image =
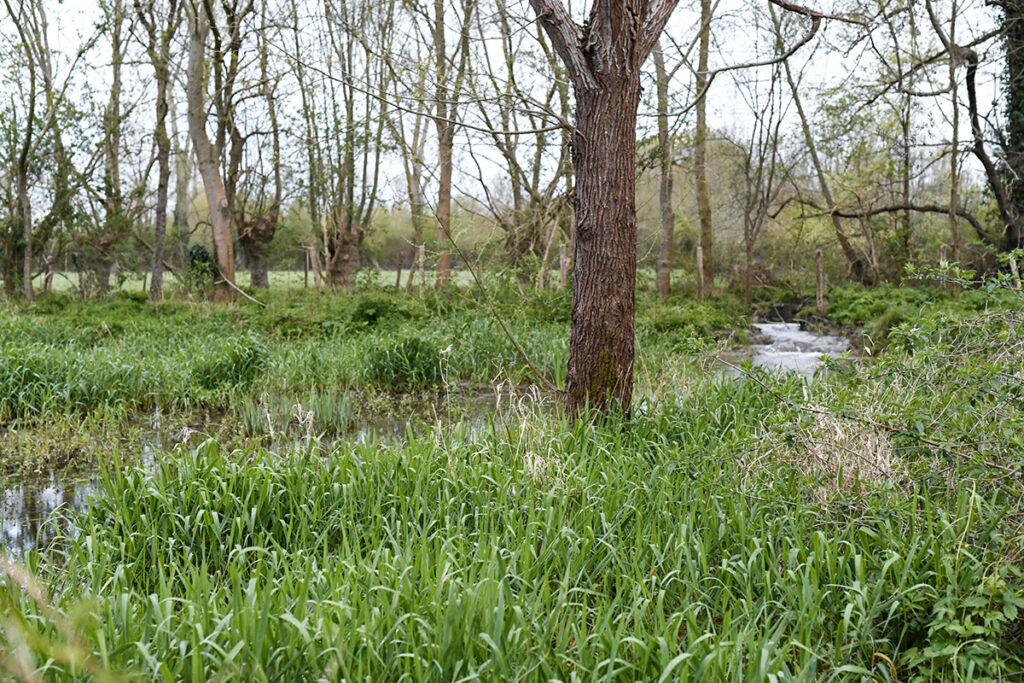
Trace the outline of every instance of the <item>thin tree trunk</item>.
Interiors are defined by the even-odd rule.
[[[671,273],[673,265],[673,251],[675,219],[672,204],[673,182],[672,146],[668,125],[669,90],[668,75],[666,71],[663,52],[659,41],[653,52],[653,58],[656,71],[657,93],[657,103],[660,167],[659,200],[662,232],[661,237],[660,253],[657,265],[656,285],[659,295],[667,296],[671,289]]]
[[[815,170],[821,192],[829,211],[834,230],[842,251],[848,262],[853,275],[863,282],[868,276],[868,269],[864,261],[855,249],[845,233],[840,219],[836,212],[837,207],[830,189],[817,149],[808,119],[803,108],[797,85],[792,75],[791,67],[787,61],[783,61],[788,82],[799,117],[804,138],[812,164]]]
[[[999,171],[986,149],[983,130],[981,126],[976,87],[976,76],[979,64],[978,54],[972,49],[959,46],[947,36],[934,10],[931,0],[926,0],[925,4],[934,30],[954,65],[964,61],[966,68],[965,84],[968,96],[968,111],[973,140],[972,151],[983,167],[987,181],[996,201],[1003,228],[999,236],[993,235],[984,230],[979,223],[972,223],[980,240],[987,244],[1009,250],[1017,248],[1024,244],[1024,234],[1019,223],[1020,219],[1014,207],[1009,193],[1000,176]],[[1019,59],[1019,54],[1010,54],[1009,59]],[[1015,23],[1007,29],[1017,28]],[[1013,93],[1020,91],[1011,89],[1011,98]],[[950,211],[955,211],[957,207],[950,207]],[[1019,49],[1012,52],[1019,53]]]
[[[951,49],[949,63],[950,92],[952,108],[952,136],[950,162],[950,209],[949,214],[950,236],[954,260],[959,262],[961,258],[961,241],[957,213],[959,209],[959,127],[960,123],[958,85],[956,74],[957,61],[956,56],[956,51]],[[953,0],[951,12],[950,27],[950,45],[955,45],[955,31],[958,6],[956,0]]]
[[[167,130],[166,120],[169,109],[168,100],[168,87],[170,79],[168,60],[169,56],[167,49],[161,49],[160,55],[154,62],[157,86],[155,135],[157,150],[158,182],[154,221],[154,237],[151,266],[152,275],[150,283],[148,297],[151,302],[159,302],[162,298],[164,248],[166,235],[169,186],[171,172],[170,163],[171,143]]]
[[[127,223],[124,213],[122,186],[120,175],[122,63],[124,54],[122,35],[124,14],[121,0],[112,0],[106,13],[110,28],[111,44],[111,85],[106,109],[104,113],[104,233],[95,244],[96,252],[95,288],[97,293],[106,294],[109,290],[114,256],[109,252],[117,243]]]
[[[31,300],[35,298],[32,280],[32,227],[31,202],[28,191],[28,179],[30,163],[30,153],[33,145],[36,99],[36,68],[31,49],[23,35],[22,37],[28,58],[29,80],[29,105],[25,123],[26,131],[24,140],[19,153],[17,166],[16,215],[22,231],[22,244],[20,248],[22,255],[22,270],[21,277],[26,299]],[[14,291],[13,283],[8,279],[9,290]]]
[[[437,242],[440,250],[437,263],[436,286],[439,289],[451,279],[452,257],[448,244],[451,237],[451,190],[453,170],[453,146],[446,128],[451,124],[443,123],[438,123],[440,164],[438,205],[436,214],[437,218]]]
[[[913,168],[911,142],[911,98],[910,94],[905,94],[901,118],[902,170],[901,168],[902,200],[908,207],[911,203],[911,179]],[[901,258],[904,263],[908,263],[913,259],[912,246],[912,215],[910,209],[904,211],[901,217],[899,236],[900,240]],[[904,271],[901,266],[900,272]]]
[[[696,119],[694,161],[694,169],[699,222],[700,226],[700,244],[703,248],[703,272],[706,295],[713,295],[714,284],[713,228],[711,207],[707,177],[707,132],[706,111],[710,42],[711,0],[701,0],[701,31],[699,39],[698,67],[695,79],[696,91],[702,94],[696,105]]]
[[[458,113],[458,102],[468,66],[470,27],[476,0],[464,0],[462,16],[463,21],[457,56],[459,61],[453,82],[449,82],[450,65],[446,47],[444,0],[434,0],[434,24],[433,31],[437,85],[437,109],[435,123],[437,131],[439,155],[439,178],[437,215],[437,235],[439,251],[435,286],[439,289],[451,279],[452,259],[448,244],[451,239],[451,208],[454,142],[455,130],[452,121]]]

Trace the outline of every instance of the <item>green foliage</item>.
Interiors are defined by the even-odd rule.
[[[204,354],[192,368],[193,381],[200,387],[210,391],[222,388],[244,388],[253,382],[265,369],[266,359],[266,350],[264,344],[258,339],[252,336],[236,336],[213,342],[204,350]]]
[[[949,590],[934,603],[927,625],[927,642],[907,650],[908,663],[916,673],[912,681],[927,681],[954,677],[958,674],[970,679],[996,681],[1006,672],[1024,664],[1014,660],[1012,652],[1001,647],[1001,641],[1014,627],[1019,628],[1024,624],[1020,617],[1024,609],[1024,593],[1021,589],[1022,572],[1019,567],[1000,565],[990,575],[979,577],[979,583],[962,591]],[[948,561],[942,569],[950,569]]]
[[[931,287],[834,290],[831,306],[852,325],[884,324],[889,346],[871,362],[836,361],[812,383],[751,368],[749,379],[674,374],[681,346],[729,334],[746,323],[740,306],[638,298],[639,363],[654,375],[631,418],[572,424],[540,411],[501,416],[485,427],[448,421],[426,436],[387,445],[319,442],[318,434],[347,432],[369,400],[356,389],[413,390],[457,382],[530,377],[490,311],[450,291],[417,300],[379,295],[269,299],[269,305],[145,307],[127,299],[0,318],[0,409],[54,426],[53,446],[93,453],[60,415],[87,407],[125,418],[143,406],[220,405],[231,411],[242,434],[161,455],[152,470],[112,463],[89,510],[75,516],[76,533],[23,558],[27,573],[9,565],[0,585],[0,653],[16,651],[27,676],[59,680],[101,679],[110,672],[162,680],[815,680],[1004,680],[1024,669],[1019,472],[1024,464],[1024,386],[1016,351],[1024,337],[1024,313],[1012,282],[951,282],[947,271]],[[565,293],[526,298],[499,289],[492,300],[528,353],[559,382],[564,378],[568,328],[560,313],[545,318],[545,307],[569,303]]]
[[[699,341],[706,342],[714,338],[728,337],[736,332],[742,333],[749,320],[745,310],[736,299],[722,297],[719,301],[701,303],[689,298],[671,298],[667,299],[650,297],[638,310],[636,324],[638,335],[642,342],[660,344],[675,348],[681,345],[692,346]]]
[[[1003,294],[976,288],[962,289],[961,285],[952,284],[948,277],[951,273],[966,274],[955,265],[940,271],[946,274],[940,278],[938,269],[923,268],[910,271],[912,279],[899,286],[884,284],[871,288],[852,286],[830,288],[828,292],[828,318],[843,327],[860,329],[874,351],[882,350],[888,342],[890,330],[900,325],[939,316],[952,320],[963,320],[976,315],[994,305],[1001,306],[1006,302]]]
[[[390,387],[401,390],[415,390],[437,385],[441,379],[441,352],[437,346],[420,337],[410,336],[393,343],[376,348],[368,356],[364,370],[364,378],[371,387]]]
[[[411,319],[416,316],[417,312],[414,306],[410,304],[407,297],[383,294],[376,292],[367,292],[358,295],[354,298],[350,319],[353,325],[357,328],[363,329],[377,326],[386,322],[394,323]]]

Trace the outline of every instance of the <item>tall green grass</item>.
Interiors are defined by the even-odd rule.
[[[162,680],[830,680],[973,680],[1021,671],[1021,649],[1011,630],[1022,606],[1018,569],[1006,559],[1012,539],[992,535],[1003,503],[970,487],[949,491],[873,486],[845,500],[820,501],[815,478],[775,462],[750,460],[771,421],[785,417],[787,409],[755,383],[718,382],[676,404],[624,423],[595,427],[540,420],[496,427],[473,438],[456,426],[401,447],[343,445],[326,458],[313,451],[226,451],[212,441],[162,460],[154,475],[132,468],[111,468],[90,511],[78,519],[80,535],[54,551],[28,557],[30,569],[42,575],[50,597],[37,601],[7,581],[0,589],[4,644],[29,643],[26,666],[52,680],[86,678],[86,666]]]
[[[631,419],[571,424],[550,413],[494,420],[486,429],[452,420],[403,443],[319,443],[315,435],[327,424],[346,425],[357,411],[351,391],[374,387],[385,391],[528,377],[490,314],[462,298],[429,294],[424,300],[368,294],[218,309],[169,307],[136,313],[122,301],[72,310],[67,319],[40,311],[8,317],[0,327],[0,342],[19,370],[0,366],[0,382],[24,392],[3,405],[6,415],[46,417],[98,405],[124,417],[144,405],[224,405],[239,416],[244,438],[179,448],[157,459],[155,471],[113,463],[90,510],[75,516],[76,535],[4,567],[0,577],[0,667],[23,679],[263,680],[898,681],[1012,680],[1024,671],[1024,537],[1020,485],[1024,383],[1016,353],[1024,330],[1020,310],[1000,306],[981,314],[932,306],[918,319],[887,327],[888,349],[875,363],[834,362],[813,384],[752,369],[744,379],[671,375],[678,360],[739,326],[743,317],[725,307],[642,300],[638,329],[643,391]],[[497,289],[492,299],[546,373],[565,366],[565,294],[549,293],[531,300]],[[260,429],[286,430],[312,412],[301,446],[267,449]]]

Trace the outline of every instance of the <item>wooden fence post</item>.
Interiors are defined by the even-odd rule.
[[[418,247],[418,260],[419,282],[419,293],[421,297],[425,286],[425,245],[421,243]]]
[[[1022,286],[1021,279],[1016,258],[1010,257],[1009,264],[1013,281],[1014,290],[1020,290]]]
[[[816,307],[819,316],[824,316],[825,312],[824,297],[824,283],[823,260],[823,253],[821,249],[817,249],[815,253],[816,283]]]
[[[697,288],[697,293],[698,301],[703,301],[705,296],[705,288],[706,284],[704,278],[704,260],[703,247],[699,245],[696,249]]]

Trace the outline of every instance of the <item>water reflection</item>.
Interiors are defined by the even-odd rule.
[[[10,551],[18,553],[51,541],[59,531],[72,532],[63,516],[54,514],[63,509],[81,509],[85,507],[88,499],[96,490],[96,482],[90,478],[78,479],[63,479],[59,474],[51,472],[46,479],[18,482],[0,491],[0,546],[4,546]]]
[[[350,429],[342,434],[319,434],[314,427],[316,421],[308,411],[295,410],[295,415],[280,425],[271,424],[273,431],[251,436],[272,450],[303,446],[316,436],[325,444],[346,440],[361,443],[401,442],[412,436],[421,435],[437,424],[458,423],[471,434],[482,430],[495,414],[511,414],[522,408],[524,404],[534,405],[540,396],[521,397],[513,388],[495,391],[462,391],[439,395],[397,398],[392,402],[385,402],[380,409],[362,409]],[[18,554],[50,543],[59,532],[74,533],[62,512],[86,509],[89,499],[98,489],[97,470],[93,470],[75,477],[59,472],[51,472],[41,477],[0,479],[0,551]],[[151,429],[146,430],[138,443],[126,449],[139,453],[139,462],[145,469],[154,469],[160,455],[169,451],[177,441],[194,438],[219,437],[212,424],[205,429],[170,429],[158,411],[150,421]],[[225,438],[239,438],[236,432],[220,433]]]

